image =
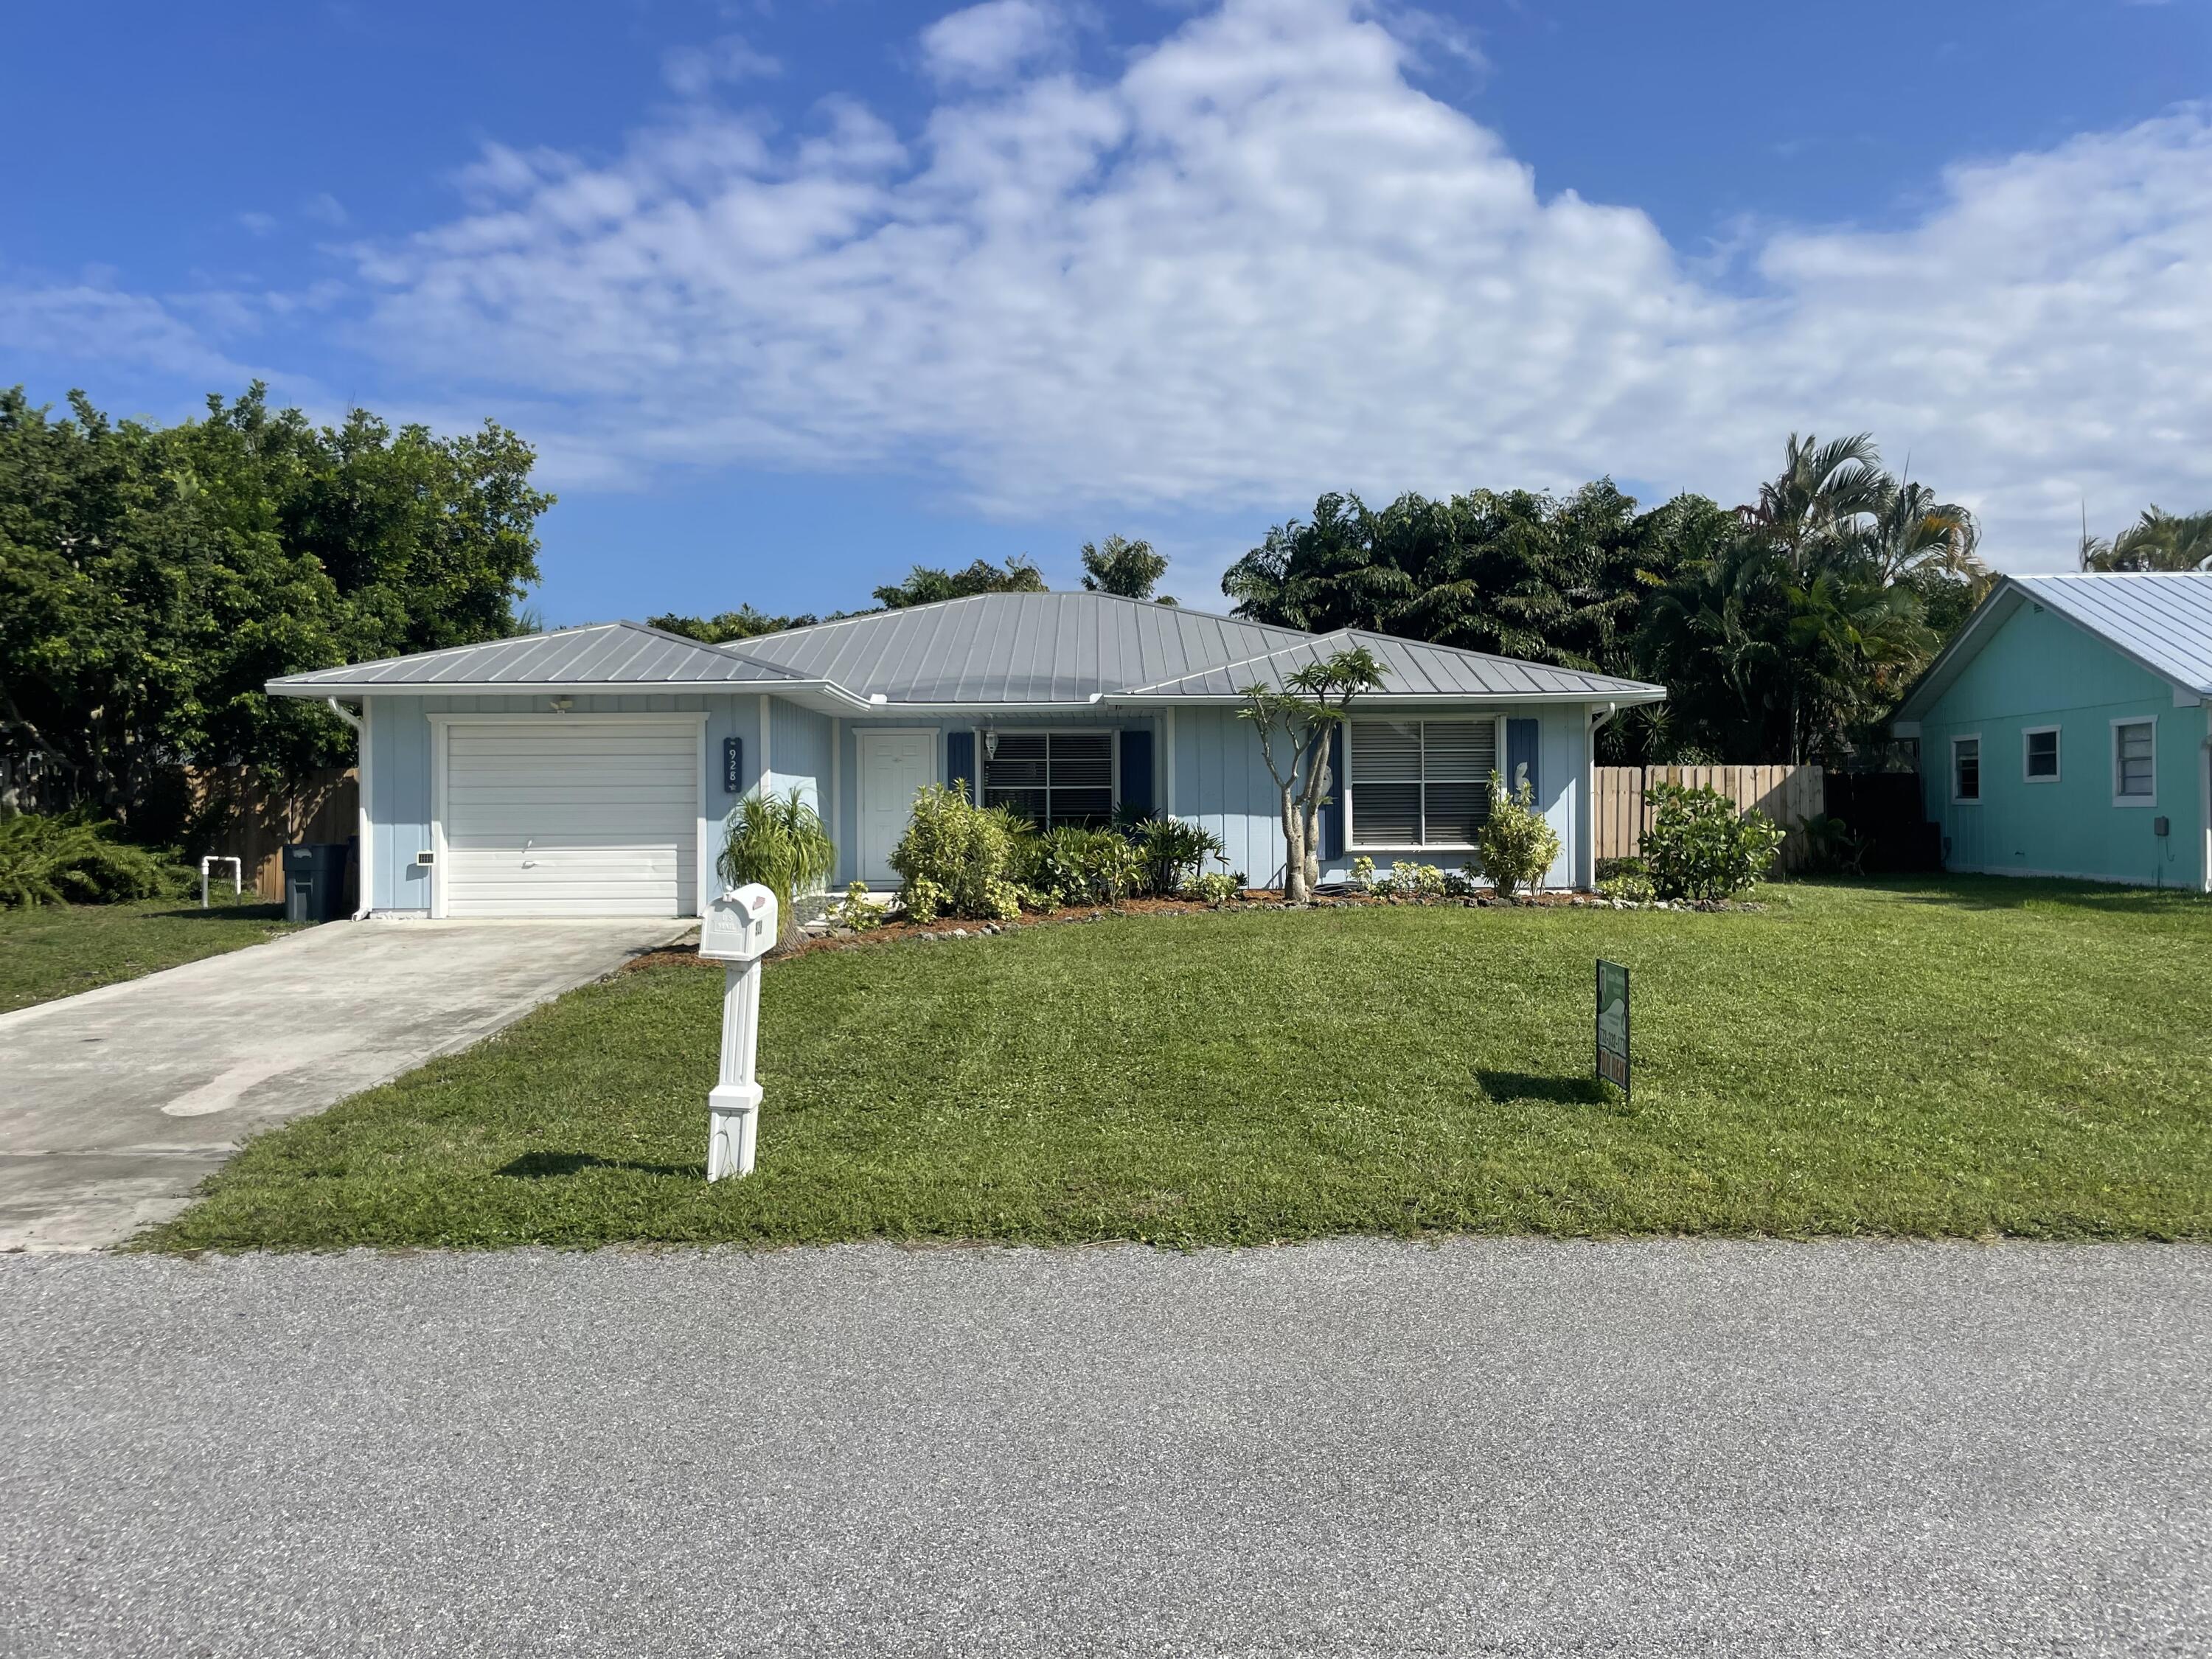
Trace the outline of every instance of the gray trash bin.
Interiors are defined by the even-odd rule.
[[[345,915],[345,879],[349,843],[302,843],[283,849],[287,920],[316,924],[340,919]]]

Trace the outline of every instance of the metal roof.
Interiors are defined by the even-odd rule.
[[[987,594],[851,617],[727,644],[723,650],[895,702],[942,704],[1077,703],[1126,688],[1265,653],[1312,637],[1302,632],[1094,592]]]
[[[764,663],[750,662],[685,637],[632,622],[615,622],[289,675],[268,683],[267,690],[281,695],[328,696],[338,691],[465,690],[481,687],[562,687],[780,683],[804,678]]]
[[[1385,672],[1382,689],[1366,696],[1434,698],[1645,702],[1665,696],[1664,688],[1644,682],[1407,640],[1359,629],[1344,629],[1323,635],[1308,635],[1269,653],[1115,694],[1115,701],[1189,698],[1234,700],[1255,683],[1281,690],[1291,675],[1340,651],[1363,646],[1380,661]]]
[[[1996,629],[2024,604],[2034,603],[2057,612],[2185,692],[2212,699],[2212,573],[2085,573],[2005,576],[1905,696],[1895,718],[1916,721],[1944,694]]]
[[[270,692],[298,696],[485,690],[623,690],[635,687],[773,687],[779,694],[823,709],[1083,706],[1097,703],[1233,700],[1254,683],[1279,688],[1289,674],[1340,649],[1363,644],[1386,665],[1380,699],[1647,702],[1665,695],[1660,686],[1352,630],[1322,635],[1106,594],[1075,592],[982,595],[837,620],[714,647],[635,623],[619,622],[293,675],[269,682]]]

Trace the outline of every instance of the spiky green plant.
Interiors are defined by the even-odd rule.
[[[727,887],[757,882],[776,896],[780,919],[779,949],[789,946],[799,936],[798,897],[823,891],[836,865],[836,850],[820,816],[799,786],[781,794],[747,796],[725,819],[725,842],[717,861],[717,872]]]

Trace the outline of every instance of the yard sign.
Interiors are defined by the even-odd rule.
[[[1631,1093],[1630,1036],[1630,971],[1624,966],[1599,958],[1596,968],[1595,1074]]]

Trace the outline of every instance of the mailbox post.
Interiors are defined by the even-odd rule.
[[[707,906],[702,918],[700,956],[726,963],[726,982],[718,1082],[709,1095],[708,1182],[750,1174],[755,1164],[758,1109],[763,1093],[756,1078],[760,961],[778,938],[778,906],[774,893],[763,885],[750,884],[725,893]]]

